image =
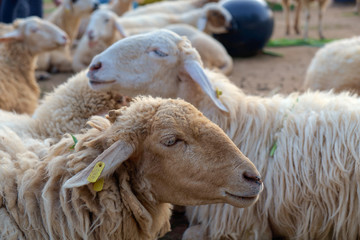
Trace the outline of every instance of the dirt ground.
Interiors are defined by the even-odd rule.
[[[312,47],[298,47],[267,48],[267,50],[283,54],[283,57],[277,57],[261,54],[250,58],[234,59],[234,69],[230,79],[234,82],[247,93],[265,96],[275,93],[281,93],[286,94],[295,91],[301,91],[302,86],[307,67],[318,48]],[[360,17],[353,14],[355,8],[355,4],[340,5],[338,4],[331,4],[327,10],[324,19],[324,34],[326,38],[335,39],[351,37],[356,35],[360,35]],[[181,239],[182,232],[186,229],[187,223],[182,213],[177,213],[172,220],[174,230],[161,239],[173,239],[171,240]],[[52,76],[50,80],[40,82],[40,86],[44,93],[52,90],[54,87],[63,82],[73,74],[57,74]],[[285,24],[282,12],[274,12],[275,26],[272,39],[285,38]],[[312,8],[309,35],[310,38],[318,38],[317,27],[317,7],[315,3]],[[292,29],[292,33],[288,38],[302,38],[294,34]]]

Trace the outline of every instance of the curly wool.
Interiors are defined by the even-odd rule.
[[[219,74],[208,72],[214,86],[223,92],[220,99],[229,110],[229,116],[214,107],[207,96],[196,105],[206,116],[222,128],[246,156],[253,161],[263,177],[265,189],[256,204],[249,208],[241,209],[225,204],[204,205],[188,208],[187,213],[191,221],[191,225],[201,224],[202,230],[209,239],[219,239],[223,237],[231,239],[268,239],[279,236],[295,239],[358,239],[360,235],[360,189],[358,184],[360,177],[360,134],[357,130],[360,126],[360,99],[347,93],[336,95],[330,92],[307,92],[303,94],[294,93],[286,97],[278,95],[268,98],[245,95],[242,91]],[[273,156],[269,156],[274,143],[278,144]]]

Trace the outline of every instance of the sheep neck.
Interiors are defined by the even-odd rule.
[[[116,3],[110,5],[110,10],[114,12],[119,16],[123,15],[126,12],[132,9],[132,1],[126,0],[118,0],[114,2]]]
[[[79,14],[75,14],[71,12],[73,11],[67,9],[64,5],[61,5],[54,14],[49,17],[48,20],[56,25],[66,32],[72,42],[75,38],[80,25],[80,21],[83,16]]]
[[[39,88],[36,82],[34,74],[35,70],[36,62],[36,58],[37,54],[32,53],[26,43],[22,42],[12,42],[6,43],[3,47],[5,48],[4,51],[1,51],[1,58],[5,59],[5,62],[8,67],[14,69],[14,72],[18,72],[23,75],[23,79],[29,80],[27,82],[28,87],[37,94],[41,93],[40,92]]]
[[[195,9],[188,12],[180,15],[179,20],[179,22],[191,25],[195,27],[197,27],[197,23],[199,18],[201,17],[203,13],[203,9],[199,8],[200,9]]]

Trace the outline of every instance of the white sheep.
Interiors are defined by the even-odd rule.
[[[143,6],[139,6],[139,7],[125,13],[124,14],[125,17],[136,16],[158,13],[179,14],[185,13],[194,9],[203,7],[206,3],[213,2],[219,2],[216,0],[179,0],[177,1],[163,1],[145,5]]]
[[[147,32],[154,30],[154,28],[146,29],[125,29],[116,21],[117,15],[109,10],[99,9],[92,14],[90,20],[86,33],[82,38],[75,51],[73,58],[73,70],[77,72],[87,68],[93,57],[103,51],[112,44],[128,35],[132,35]],[[205,67],[212,69],[212,68],[216,68],[227,75],[231,73],[233,66],[233,61],[222,44],[208,35],[187,24],[175,24],[173,25],[169,25],[165,28],[173,31],[182,36],[186,36],[191,41],[192,46],[196,48],[200,55]]]
[[[68,35],[70,39],[70,44],[63,49],[46,53],[40,55],[37,62],[37,70],[41,71],[62,72],[72,72],[72,60],[70,48],[76,36],[80,23],[81,18],[88,16],[94,10],[98,7],[98,3],[94,0],[63,0],[61,5],[46,19],[58,26],[65,31]]]
[[[199,30],[210,34],[215,33],[226,33],[231,26],[232,15],[223,7],[217,3],[207,3],[201,8],[193,9],[181,14],[156,13],[130,17],[122,17],[117,20],[125,29],[140,28],[159,28],[164,27],[171,24],[182,23],[188,24],[198,28]]]
[[[109,120],[101,117],[94,117],[89,123],[93,128],[83,134],[76,135],[77,143],[68,135],[50,149],[45,142],[29,138],[21,138],[9,129],[0,130],[0,217],[0,239],[155,239],[170,230],[171,203],[187,205],[224,202],[240,207],[248,207],[256,201],[262,188],[260,177],[255,167],[238,149],[220,128],[211,122],[190,104],[180,100],[146,98],[137,99],[130,107],[110,112]],[[215,173],[220,169],[227,176],[219,178]]]
[[[116,109],[128,104],[128,99],[110,91],[104,92],[93,91],[89,86],[86,72],[81,72],[72,77],[66,82],[57,87],[53,92],[49,93],[42,99],[41,103],[35,111],[32,117],[26,115],[22,115],[11,113],[4,111],[0,111],[0,128],[9,128],[16,132],[21,137],[28,137],[40,139],[53,138],[56,143],[65,133],[75,134],[80,132],[80,130],[86,127],[86,122],[94,115],[103,115],[112,109]]]
[[[133,96],[140,94],[149,94],[154,96],[179,97],[193,104],[211,120],[221,127],[245,155],[251,159],[264,178],[265,190],[256,204],[246,209],[241,209],[224,204],[198,206],[187,210],[193,227],[186,232],[184,239],[257,239],[270,239],[274,237],[284,237],[288,239],[358,239],[360,231],[360,131],[360,99],[345,93],[338,95],[327,92],[307,92],[303,94],[295,93],[288,96],[259,97],[246,95],[223,75],[202,69],[200,58],[188,41],[168,31],[163,30],[147,34],[134,36],[121,40],[94,58],[88,74],[91,87],[97,90],[111,89]],[[198,230],[197,237],[191,235]],[[227,176],[223,173],[219,178]]]
[[[29,17],[24,19],[19,19],[15,21],[4,35],[0,36],[0,108],[5,110],[31,114],[37,106],[40,94],[40,90],[35,78],[35,65],[37,56],[41,53],[65,46],[68,40],[66,33],[56,26],[48,22],[37,17]]]
[[[360,37],[354,37],[352,38],[339,40],[326,44],[323,48],[319,49],[313,58],[307,70],[304,85],[304,89],[325,90],[333,89],[337,92],[345,90],[349,90],[358,94],[360,94],[360,60],[357,55],[360,51]]]

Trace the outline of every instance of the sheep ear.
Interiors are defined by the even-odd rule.
[[[189,60],[185,61],[184,66],[185,70],[190,76],[202,89],[211,99],[219,109],[223,110],[221,111],[229,112],[228,110],[216,96],[216,92],[211,83],[200,64],[200,63],[194,60]]]
[[[124,29],[121,24],[116,21],[115,22],[115,26],[118,31],[123,38],[126,38],[127,36],[127,35]]]
[[[8,42],[12,41],[21,40],[23,39],[23,34],[22,36],[21,30],[20,32],[17,28],[16,30],[9,32],[1,36],[0,37],[0,42]]]
[[[199,18],[199,19],[197,23],[197,26],[198,30],[203,31],[205,30],[207,23],[207,19],[206,17],[203,17]]]
[[[101,154],[87,167],[69,179],[64,183],[63,188],[71,188],[83,186],[89,184],[89,182],[87,179],[97,163],[101,161],[101,162],[105,163],[104,169],[103,169],[99,178],[103,177],[110,174],[116,170],[119,166],[131,156],[135,149],[127,141],[119,140],[113,144]]]

